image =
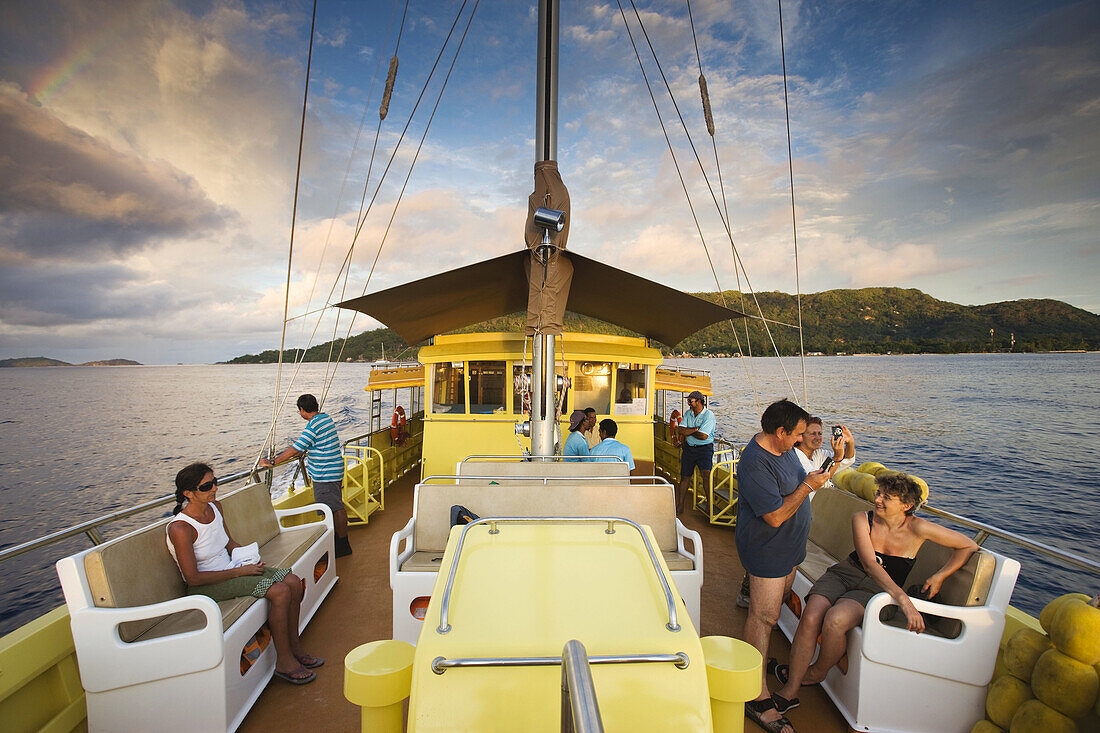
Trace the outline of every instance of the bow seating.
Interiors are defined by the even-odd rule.
[[[925,616],[927,631],[918,635],[905,629],[904,617],[886,592],[875,595],[867,605],[862,626],[849,631],[846,658],[830,672],[822,685],[853,729],[896,732],[932,730],[965,733],[984,716],[985,700],[1004,626],[1006,610],[1021,566],[1017,561],[982,548],[945,581],[934,602],[913,598],[914,606]],[[851,515],[873,509],[871,502],[831,486],[816,492],[806,559],[797,570],[790,597],[780,613],[779,627],[792,640],[811,585],[832,565],[853,551]],[[903,588],[920,585],[948,559],[952,551],[928,541],[921,548]]]
[[[266,627],[268,603],[248,596],[218,603],[204,595],[188,595],[179,569],[165,546],[168,518],[59,561],[56,565],[68,608],[82,684],[86,692],[89,730],[95,731],[156,729],[160,731],[235,730],[274,673],[275,650]],[[241,544],[259,543],[262,562],[272,567],[288,567],[307,582],[299,629],[303,629],[336,583],[332,512],[322,503],[280,512],[273,509],[266,484],[255,483],[219,497],[229,533]],[[323,520],[290,529],[280,525],[282,517],[323,514]]]

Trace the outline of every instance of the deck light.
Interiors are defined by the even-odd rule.
[[[543,228],[544,232],[542,242],[536,249],[536,256],[541,263],[546,264],[556,246],[550,239],[550,231],[560,232],[564,227],[566,214],[562,211],[542,207],[538,207],[534,213],[533,220],[536,226]]]

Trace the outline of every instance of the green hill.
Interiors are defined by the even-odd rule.
[[[54,359],[38,356],[40,357],[31,357],[15,358],[0,360],[0,367],[37,367],[60,366],[72,366],[69,363]]]
[[[916,289],[888,288],[849,289],[802,295],[802,322],[806,353],[946,353],[1016,351],[1100,350],[1100,316],[1059,301],[1030,299],[975,306],[966,306],[935,299]],[[763,356],[775,354],[763,324],[756,318],[734,321],[740,341],[740,349],[729,322],[713,324],[666,351],[699,355],[747,353]],[[755,294],[781,355],[799,354],[798,330],[782,324],[798,324],[797,297],[781,292],[764,292]],[[387,327],[350,337],[341,360],[370,361],[380,358],[383,341],[389,358],[395,358],[407,345]],[[587,317],[567,312],[564,326],[570,331],[630,334],[627,330]],[[525,322],[524,313],[489,320],[458,332],[485,330],[521,331]],[[237,357],[228,363],[271,363],[277,360],[277,351]],[[309,348],[305,361],[326,361],[329,357],[329,343]],[[738,311],[742,306],[741,292],[725,291],[726,305]],[[745,312],[758,316],[752,295],[744,294]],[[719,293],[697,293],[699,297],[720,303]],[[336,340],[331,358],[340,353],[341,340]],[[285,360],[294,359],[289,351]]]

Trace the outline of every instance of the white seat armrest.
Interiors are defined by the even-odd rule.
[[[916,634],[905,629],[885,624],[879,620],[880,613],[886,606],[897,605],[887,593],[883,592],[872,597],[866,607],[863,624],[862,650],[864,655],[871,661],[938,677],[974,685],[986,685],[991,678],[998,646],[1004,625],[1004,614],[988,606],[974,607],[951,606],[918,599],[911,599],[917,611],[962,621],[962,631],[956,639],[949,639],[926,634]]]
[[[414,552],[414,538],[415,516],[413,516],[402,529],[394,533],[391,537],[389,556],[391,585],[392,590],[393,580],[401,566]],[[400,551],[400,545],[402,541],[406,542],[404,551]]]
[[[693,563],[693,569],[697,572],[702,573],[703,567],[703,558],[701,536],[698,532],[687,529],[678,518],[676,520],[677,542],[678,552],[683,555],[692,559]],[[693,547],[693,551],[689,552],[684,543],[685,538],[691,540]]]
[[[296,507],[288,509],[275,510],[276,517],[281,520],[281,518],[315,512],[319,512],[323,514],[322,522],[328,530],[334,531],[334,521],[332,509],[323,503],[315,503],[300,507]],[[280,521],[280,531],[285,531],[299,528],[297,527],[283,527]]]
[[[71,625],[78,656],[81,679],[88,692],[99,692],[135,684],[173,677],[215,667],[222,660],[224,643],[221,611],[217,603],[207,596],[190,595],[146,606],[123,608],[83,608],[71,614]],[[206,616],[206,625],[201,629],[159,638],[129,643],[121,641],[117,628],[121,623],[161,616],[188,610],[198,610]]]

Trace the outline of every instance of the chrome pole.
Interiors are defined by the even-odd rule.
[[[573,639],[565,644],[562,654],[561,699],[561,732],[566,733],[603,733],[603,727],[586,650],[580,641]]]
[[[533,359],[534,367],[533,382],[531,431],[532,447],[531,453],[535,456],[554,456],[554,432],[556,411],[555,336],[545,334],[537,334],[534,338]]]

